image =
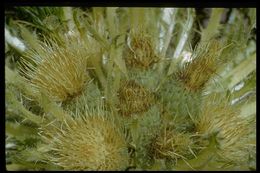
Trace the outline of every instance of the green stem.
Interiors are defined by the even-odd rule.
[[[94,70],[97,75],[98,78],[103,88],[105,88],[107,84],[107,82],[105,78],[104,74],[101,68],[101,64],[99,63],[102,63],[102,55],[100,52],[99,56],[100,55],[101,60],[95,56],[94,57],[90,59],[93,66],[94,66]]]
[[[105,97],[108,102],[109,106],[110,104],[111,109],[115,110],[114,105],[115,105],[113,101],[114,100],[113,97],[113,93],[114,91],[112,87],[113,83],[111,82],[113,81],[112,76],[113,71],[114,59],[115,58],[117,53],[116,51],[115,44],[113,43],[110,49],[110,52],[107,65],[107,84],[105,88]]]

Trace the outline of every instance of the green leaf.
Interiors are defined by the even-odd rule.
[[[5,123],[6,129],[6,133],[7,135],[18,139],[19,140],[24,140],[26,138],[34,137],[38,137],[37,132],[37,130],[31,127],[25,126],[18,123],[13,123],[7,122]]]
[[[211,136],[209,140],[210,140],[210,142],[209,146],[201,151],[197,156],[197,157],[191,160],[184,160],[178,161],[178,164],[172,169],[184,171],[187,170],[202,170],[210,161],[214,156],[215,155],[217,150],[216,145],[216,136],[215,134]]]
[[[252,72],[255,70],[256,70],[256,53],[255,53],[249,57],[242,62],[234,69],[226,75],[224,76],[224,80],[230,80],[227,87],[231,90],[236,84],[240,82],[245,78]]]
[[[210,40],[211,39],[218,34],[219,29],[220,25],[220,20],[222,16],[223,10],[225,9],[221,8],[213,8],[211,14],[207,28],[206,28],[202,30],[201,39],[201,43],[203,43]]]
[[[254,101],[249,103],[248,103],[242,106],[241,109],[240,116],[245,117],[247,117],[251,115],[255,115],[256,113],[256,101]]]

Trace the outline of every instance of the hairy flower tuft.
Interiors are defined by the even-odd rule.
[[[251,134],[250,125],[247,119],[242,118],[238,116],[238,113],[235,108],[232,107],[228,101],[222,98],[216,98],[215,93],[213,95],[209,97],[204,101],[203,106],[202,112],[197,123],[196,122],[196,127],[197,131],[201,134],[211,134],[215,132],[218,132],[217,136],[219,144],[219,154],[224,158],[232,161],[236,161],[236,163],[240,163],[246,159],[247,159],[248,150],[248,146],[246,141],[250,138],[247,137]]]
[[[125,140],[123,136],[119,130],[110,120],[106,120],[104,117],[98,116],[89,116],[82,118],[76,118],[71,121],[64,121],[60,128],[52,126],[48,127],[42,131],[42,135],[49,149],[47,156],[48,160],[53,163],[60,166],[66,170],[123,170],[127,168],[128,162],[128,156],[126,144]]]
[[[219,66],[220,62],[219,58],[221,47],[220,48],[220,43],[217,41],[212,41],[209,43],[204,45],[204,44],[200,45],[194,53],[192,61],[187,63],[181,71],[177,72],[177,77],[183,84],[185,88],[189,91],[197,91],[203,89],[203,88],[209,79],[215,74],[217,69]]]
[[[49,44],[41,42],[39,45],[41,47],[37,50],[32,50],[28,52],[26,57],[22,59],[20,71],[28,80],[31,85],[34,89],[36,94],[41,92],[45,92],[48,96],[56,101],[66,101],[71,99],[77,96],[81,93],[84,88],[85,84],[89,77],[88,77],[86,69],[86,59],[88,55],[86,48],[82,47],[85,46],[79,42],[70,40],[65,44],[63,45],[53,42]]]
[[[153,94],[154,93],[152,93],[144,87],[137,83],[133,80],[129,80],[131,81],[126,81],[122,83],[121,87],[120,87],[118,92],[120,104],[119,105],[119,112],[126,116],[136,113],[146,112],[155,102],[155,98]]]
[[[158,159],[168,158],[176,160],[180,158],[186,158],[192,155],[191,152],[191,147],[193,146],[193,142],[189,135],[190,134],[180,133],[173,130],[164,129],[155,139],[152,145],[153,156]]]
[[[159,60],[158,56],[155,53],[155,49],[152,41],[150,36],[141,29],[139,28],[140,29],[135,29],[131,31],[130,38],[130,43],[126,49],[126,51],[125,60],[128,67],[131,67],[141,69],[147,69],[150,67]]]

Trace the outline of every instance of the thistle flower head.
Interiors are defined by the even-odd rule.
[[[192,61],[187,63],[182,70],[177,73],[177,77],[183,84],[186,89],[190,91],[197,91],[203,89],[203,88],[207,82],[212,76],[212,75],[216,73],[217,68],[219,67],[220,61],[219,57],[221,50],[220,43],[217,41],[213,40],[207,44],[202,44],[198,47],[197,48],[193,55]]]
[[[148,90],[144,87],[132,80],[128,81],[126,81],[121,84],[121,87],[120,87],[118,92],[120,104],[119,107],[120,114],[121,113],[126,116],[128,116],[134,113],[138,113],[145,112],[154,104],[155,100],[155,98],[153,94]]]
[[[250,127],[248,121],[238,116],[238,112],[229,104],[227,100],[219,98],[217,100],[213,93],[213,96],[207,98],[203,104],[203,109],[196,126],[198,132],[202,134],[211,134],[215,132],[218,132],[217,136],[219,144],[219,149],[220,147],[219,153],[222,157],[231,160],[236,160],[238,163],[247,158],[247,143],[246,141],[250,133]]]
[[[189,135],[184,133],[180,133],[173,130],[164,129],[156,138],[154,142],[153,141],[152,149],[154,157],[158,159],[166,158],[170,158],[176,160],[180,158],[185,158],[191,155],[190,149],[193,144],[193,142]]]
[[[89,116],[82,118],[76,118],[71,121],[67,120],[62,123],[60,128],[52,126],[51,127],[43,128],[42,135],[45,141],[48,146],[49,150],[46,154],[49,161],[61,167],[66,170],[122,170],[126,168],[128,163],[128,158],[127,149],[124,137],[119,130],[112,121],[108,120],[101,116]]]
[[[62,45],[54,42],[54,41],[49,44],[42,42],[38,45],[41,47],[37,50],[32,50],[28,52],[26,58],[23,58],[21,62],[21,67],[20,69],[23,74],[29,81],[29,82],[34,89],[36,94],[40,92],[45,92],[48,96],[56,101],[65,101],[77,96],[81,93],[88,78],[86,67],[86,59],[88,56],[87,51],[83,43],[73,40],[67,40],[66,44]]]
[[[140,29],[135,29],[131,31],[130,36],[130,43],[127,48],[126,51],[125,60],[128,67],[131,67],[141,69],[147,69],[151,67],[152,65],[158,61],[158,57],[155,53],[155,48],[152,41],[150,36],[146,33],[145,34],[144,30],[139,28]]]

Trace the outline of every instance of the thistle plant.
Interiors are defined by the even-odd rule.
[[[5,80],[6,112],[5,116],[6,128],[6,170],[256,170],[256,48],[255,37],[256,9],[210,9],[209,19],[200,17],[199,11],[191,8],[135,8],[97,7],[89,8],[67,7],[14,7],[6,10],[5,33]]]

